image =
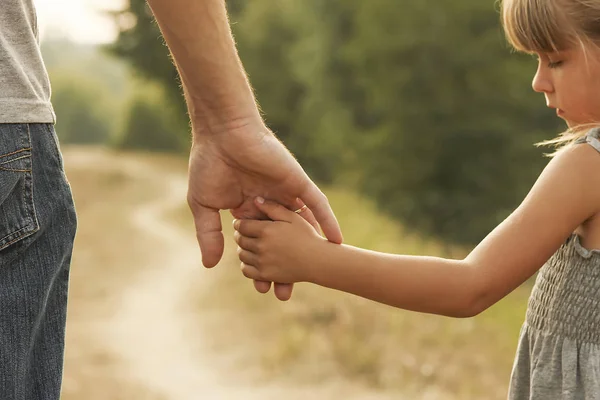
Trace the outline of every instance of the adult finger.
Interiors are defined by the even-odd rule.
[[[340,227],[327,198],[313,182],[310,182],[309,186],[300,197],[303,202],[311,209],[317,221],[321,227],[325,235],[330,242],[341,244],[343,240],[343,238]]]
[[[212,268],[219,262],[223,254],[224,246],[224,238],[222,232],[222,228],[219,210],[208,208],[198,204],[194,204],[191,208],[194,218],[194,222],[196,231],[196,235],[201,251],[203,265],[207,268]]]
[[[292,295],[293,289],[293,284],[275,283],[274,285],[274,289],[275,295],[278,299],[282,301],[286,301],[290,299]]]
[[[321,231],[318,223],[312,212],[308,206],[304,207],[304,202],[300,199],[296,199],[296,205],[294,211],[298,211],[299,210],[298,214],[310,224],[316,231],[321,236]]]
[[[269,292],[271,285],[272,282],[268,281],[254,280],[254,284],[255,290],[256,290],[260,293],[264,294]]]

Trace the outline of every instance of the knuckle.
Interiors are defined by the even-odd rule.
[[[270,265],[270,256],[267,254],[269,253],[263,253],[257,256],[257,265],[264,268],[265,267],[269,265]]]
[[[264,263],[264,265],[270,265],[272,264],[272,260],[271,257],[267,252],[262,258],[262,263]]]
[[[261,226],[257,229],[259,236],[263,236],[265,233],[267,226],[261,225],[263,226]]]
[[[201,205],[197,198],[192,192],[188,192],[186,199],[187,205],[194,215],[198,212],[201,207],[199,206]]]
[[[186,195],[186,200],[189,207],[192,208],[192,207],[195,203],[194,199],[191,193],[192,192],[188,192],[187,197]]]
[[[263,235],[267,237],[272,235],[274,230],[274,225],[275,224],[271,223],[267,225],[263,228]]]

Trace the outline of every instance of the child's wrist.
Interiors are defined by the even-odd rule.
[[[321,274],[326,266],[324,261],[326,253],[326,246],[330,243],[325,239],[319,238],[316,240],[312,241],[311,245],[305,250],[306,258],[302,264],[301,277],[301,281],[316,284],[319,280]]]

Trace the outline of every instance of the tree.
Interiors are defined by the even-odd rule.
[[[459,0],[451,2],[425,1],[403,3],[402,7],[390,7],[386,0],[374,0],[367,2],[356,2],[351,36],[338,50],[343,61],[349,65],[366,98],[362,114],[374,124],[356,122],[362,133],[366,173],[363,177],[363,189],[374,197],[382,208],[416,230],[457,243],[470,244],[478,242],[517,205],[546,161],[532,144],[559,130],[557,124],[530,89],[532,65],[527,58],[510,54],[502,36],[498,13],[491,5],[473,0]]]
[[[111,121],[106,103],[107,95],[103,87],[88,78],[74,75],[62,75],[55,73],[53,77],[53,105],[57,116],[56,131],[63,143],[88,144],[106,143],[110,140],[111,126]]]
[[[168,152],[178,152],[189,151],[189,138],[182,135],[174,134],[174,132],[184,132],[185,128],[178,117],[176,108],[168,102],[161,87],[156,85],[151,85],[141,82],[139,88],[132,97],[127,108],[127,112],[121,133],[116,143],[119,148]]]
[[[250,77],[268,124],[292,151],[311,176],[322,182],[352,184],[375,199],[381,208],[415,230],[456,243],[469,244],[477,242],[509,213],[521,200],[546,161],[532,144],[559,131],[558,123],[529,89],[534,66],[526,57],[511,54],[503,38],[498,13],[491,4],[474,0],[457,0],[450,2],[427,0],[391,4],[386,0],[254,0],[250,2],[228,1],[239,52]],[[171,93],[181,99],[175,80],[175,73],[143,0],[131,0],[130,5],[122,15],[132,15],[137,23],[124,27],[114,50],[131,61],[145,75],[165,85]]]

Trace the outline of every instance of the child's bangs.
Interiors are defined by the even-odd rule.
[[[568,22],[559,11],[555,0],[502,0],[502,16],[504,29],[507,39],[516,50],[528,53],[540,52],[549,53],[565,49],[572,41],[567,33]]]

